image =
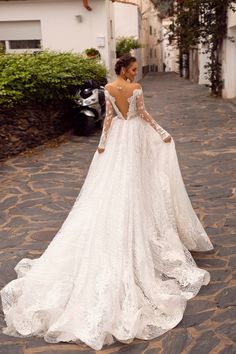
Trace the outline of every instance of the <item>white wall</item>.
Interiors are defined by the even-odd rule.
[[[121,36],[128,36],[133,35],[138,37],[143,45],[143,47],[141,50],[141,55],[142,65],[147,72],[149,67],[149,69],[158,67],[159,71],[162,66],[162,49],[161,45],[157,43],[160,28],[161,26],[161,20],[156,9],[152,0],[120,0],[114,3],[117,10],[117,14],[115,20],[116,24],[117,32]],[[131,9],[136,5],[138,9],[137,12],[139,16],[134,15],[134,10]],[[150,25],[152,28],[152,34],[150,34]],[[125,7],[125,11],[119,10]]]
[[[90,47],[98,48],[106,64],[109,68],[111,64],[111,40],[109,37],[109,31],[110,23],[108,23],[108,11],[110,11],[110,1],[106,0],[102,1],[98,0],[91,2],[92,12],[84,9],[82,1],[74,0],[36,0],[34,1],[0,1],[0,21],[12,21],[35,20],[40,20],[41,24],[42,40],[43,49],[49,48],[53,50],[70,51],[81,52]],[[105,48],[97,47],[96,37],[100,36],[105,36]],[[82,15],[82,23],[77,20],[76,15]]]
[[[159,58],[159,54],[158,49],[159,49],[157,41],[160,25],[161,27],[160,19],[158,16],[158,12],[151,1],[145,1],[143,0],[141,10],[140,8],[142,14],[141,19],[141,41],[145,47],[142,48],[142,52],[143,66],[147,69],[151,70],[151,68],[155,68],[158,66]],[[150,26],[153,32],[150,34]]]
[[[168,40],[169,34],[169,26],[171,22],[170,19],[166,18],[167,19],[163,19],[162,24],[161,31],[162,49],[163,61],[166,65],[166,71],[173,72],[178,72],[179,70],[178,59],[179,51],[175,43],[171,44],[169,42],[169,38]]]
[[[135,81],[137,82],[141,80],[143,76],[142,71],[142,55],[141,48],[139,48],[131,51],[131,55],[135,56],[136,59],[138,64],[138,70]]]
[[[228,28],[230,28],[236,26],[236,12],[234,12],[231,10],[229,10],[228,13]],[[235,8],[236,10],[236,6],[234,6]]]
[[[107,57],[106,61],[107,63],[108,73],[107,77],[109,81],[113,80],[116,76],[114,69],[116,60],[116,50],[115,33],[115,29],[114,8],[114,3],[109,0],[105,0],[106,6],[106,11],[107,31],[108,42],[107,45],[107,52],[106,50]],[[98,29],[95,29],[95,35],[98,31]],[[96,0],[100,2],[102,0]],[[98,48],[100,51],[101,52],[100,48]]]
[[[114,12],[115,32],[115,36],[116,40],[119,37],[124,36],[126,37],[133,36],[140,41],[139,15],[138,5],[133,4],[114,2]],[[136,57],[138,64],[138,71],[137,75],[136,80],[137,81],[141,80],[142,76],[142,60],[141,49],[137,49],[132,51],[131,50],[131,54]]]
[[[236,98],[236,42],[233,42],[226,38],[223,45],[222,64],[222,77],[224,82],[224,86],[222,94],[224,98]],[[199,73],[200,71],[199,80],[199,84],[206,84],[210,82],[203,76],[206,71],[204,66],[207,62],[207,55],[203,53],[204,49],[200,45],[199,50]],[[233,37],[236,41],[236,15],[233,11],[229,10],[228,15],[228,36]]]
[[[224,45],[225,49],[224,49],[223,70],[224,87],[223,92],[223,97],[226,98],[235,98],[236,96],[236,43],[231,42],[229,39],[226,39]],[[235,27],[230,29],[228,33],[229,35],[235,37],[236,39],[236,25]]]
[[[208,58],[207,54],[204,53],[205,50],[204,45],[203,47],[200,43],[199,48],[199,84],[205,85],[210,83],[208,79],[206,79],[205,75],[207,71],[204,67],[207,63],[208,62]]]
[[[138,40],[139,36],[139,32],[138,11],[138,6],[136,5],[124,3],[115,2],[114,5],[114,10],[115,30],[115,34],[116,38],[122,36],[133,36],[137,37]]]
[[[223,76],[224,82],[223,97],[226,98],[236,98],[236,43],[231,41],[227,38],[224,43],[223,54]],[[236,40],[236,15],[233,11],[229,11],[228,22],[228,36],[233,37],[236,42]]]

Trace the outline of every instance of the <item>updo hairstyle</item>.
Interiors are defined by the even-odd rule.
[[[115,73],[118,75],[120,75],[122,67],[127,68],[128,68],[131,63],[136,62],[136,58],[132,56],[129,54],[124,54],[118,59],[115,65]]]

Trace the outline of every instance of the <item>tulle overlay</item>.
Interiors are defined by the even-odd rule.
[[[189,250],[204,251],[212,249],[212,245],[193,209],[185,188],[179,167],[174,140],[165,144],[155,130],[136,114],[125,120],[118,115],[113,118],[105,151],[101,154],[95,152],[84,184],[67,218],[41,257],[32,260],[24,258],[15,267],[18,278],[11,281],[1,291],[3,308],[7,325],[3,330],[5,334],[16,336],[42,336],[48,343],[82,341],[96,350],[117,340],[128,344],[135,338],[148,340],[159,336],[177,325],[181,320],[188,300],[197,294],[201,286],[208,284],[210,277],[208,272],[197,267]]]

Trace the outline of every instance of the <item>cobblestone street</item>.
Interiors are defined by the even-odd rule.
[[[128,345],[117,343],[96,353],[157,354],[236,354],[236,239],[235,235],[236,223],[235,201],[236,197],[235,173],[236,133],[235,127],[236,117],[236,105],[232,102],[210,97],[208,89],[185,80],[172,73],[148,74],[142,82],[145,94],[146,108],[153,116],[174,138],[180,166],[187,190],[194,208],[215,247],[214,251],[203,253],[192,253],[198,265],[211,273],[211,281],[209,285],[202,288],[197,296],[189,302],[183,319],[176,328],[156,339],[149,341],[136,340]],[[68,134],[57,144],[48,144],[0,163],[0,230],[1,240],[0,263],[0,288],[16,276],[14,267],[19,260],[25,257],[36,258],[40,256],[61,225],[70,210],[86,176],[89,165],[97,146],[100,135],[100,130],[88,138],[72,136]],[[91,354],[96,352],[84,344],[78,345],[66,343],[48,344],[41,338],[17,338],[0,334],[0,354]],[[1,313],[1,327],[6,326]]]

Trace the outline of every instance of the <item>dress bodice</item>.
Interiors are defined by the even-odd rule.
[[[105,95],[110,101],[112,105],[114,110],[117,114],[117,117],[121,119],[127,120],[137,117],[138,113],[137,114],[137,109],[136,98],[141,95],[142,95],[142,89],[140,88],[136,89],[135,89],[132,94],[128,99],[129,106],[127,114],[127,117],[124,117],[117,105],[115,99],[115,97],[110,94],[108,90],[105,90]]]
[[[169,135],[169,133],[159,125],[151,115],[146,111],[144,103],[143,94],[142,88],[138,88],[133,91],[131,96],[127,98],[128,102],[128,108],[127,113],[125,118],[116,103],[116,98],[112,95],[111,95],[109,91],[105,89],[106,107],[106,115],[104,121],[103,128],[99,144],[99,148],[105,149],[106,142],[113,118],[118,118],[124,122],[130,121],[130,120],[135,118],[138,119],[142,119],[148,123],[152,128],[158,132],[163,139]],[[116,116],[113,115],[115,110]]]

